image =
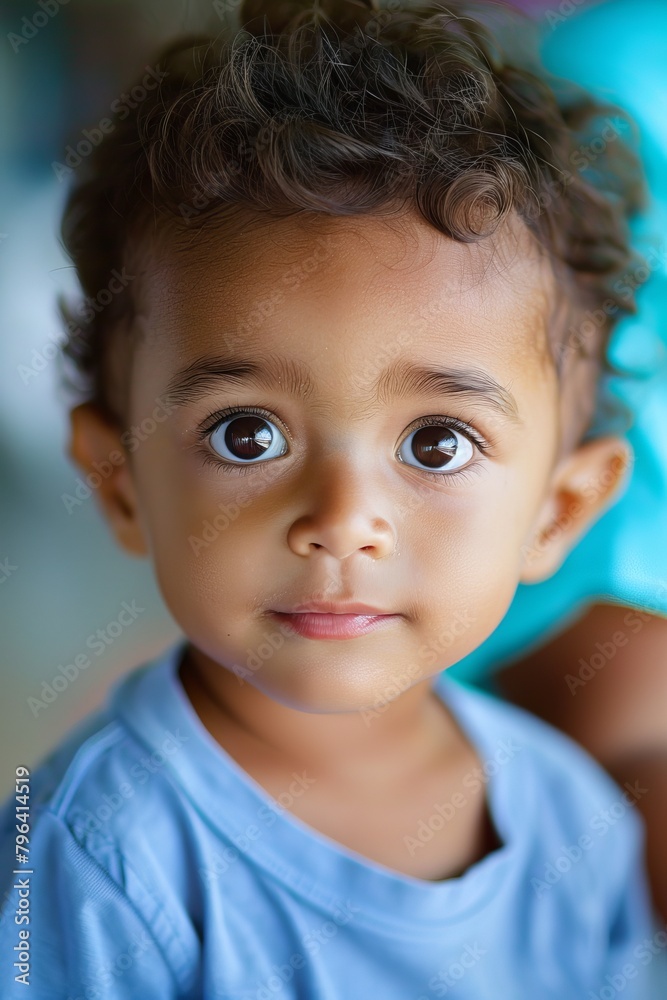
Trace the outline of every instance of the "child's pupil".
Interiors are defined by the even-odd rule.
[[[232,452],[243,458],[255,458],[262,454],[270,447],[273,435],[267,423],[263,418],[253,415],[235,418],[225,432],[225,442]]]
[[[440,467],[455,456],[458,446],[457,438],[451,430],[432,426],[422,428],[414,434],[412,445],[413,452],[420,462],[435,468]]]

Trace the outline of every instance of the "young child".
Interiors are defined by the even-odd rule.
[[[67,352],[83,378],[84,401],[72,410],[71,455],[90,478],[117,542],[130,554],[152,559],[160,589],[185,638],[114,685],[105,706],[86,720],[31,774],[17,772],[17,793],[4,804],[1,827],[8,899],[0,925],[3,997],[269,998],[420,1000],[449,995],[485,1000],[660,997],[660,941],[641,862],[643,831],[633,806],[647,791],[639,782],[619,788],[579,746],[538,718],[442,674],[483,642],[501,620],[519,584],[547,578],[621,487],[630,454],[621,436],[588,436],[605,342],[616,317],[633,306],[613,293],[612,281],[630,260],[625,222],[637,204],[633,158],[619,145],[610,150],[608,195],[566,169],[580,127],[604,126],[604,112],[580,92],[560,101],[532,71],[504,60],[495,37],[456,3],[374,9],[354,0],[326,4],[244,4],[237,34],[179,42],[158,60],[161,84],[117,121],[90,157],[66,208],[63,233],[86,295],[95,295],[115,268],[121,287],[106,308],[72,324]],[[609,301],[609,324],[573,341],[584,314]]]

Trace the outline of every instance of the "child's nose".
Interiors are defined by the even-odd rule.
[[[356,552],[361,552],[377,560],[393,554],[396,547],[396,531],[389,510],[389,500],[375,481],[371,482],[367,465],[359,456],[352,457],[340,449],[318,463],[316,469],[311,466],[306,473],[309,484],[301,493],[304,502],[299,505],[299,513],[288,531],[288,543],[296,554],[305,555],[324,549],[337,559],[344,559]]]

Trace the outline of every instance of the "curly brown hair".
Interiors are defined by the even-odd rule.
[[[614,302],[594,345],[597,361],[604,364],[604,341],[620,315],[637,310],[634,299],[617,279],[633,264],[627,222],[642,207],[643,185],[638,159],[626,141],[611,141],[583,170],[574,168],[582,142],[599,133],[605,114],[624,115],[618,108],[601,105],[575,85],[547,77],[528,48],[510,56],[499,40],[530,37],[530,21],[499,3],[388,0],[385,9],[368,0],[244,0],[235,27],[210,36],[181,38],[157,55],[161,81],[134,110],[120,109],[103,140],[80,167],[64,211],[61,234],[89,304],[108,283],[111,271],[126,264],[149,228],[189,236],[210,222],[220,226],[244,209],[274,218],[308,212],[339,216],[378,214],[403,206],[418,211],[436,230],[458,241],[473,242],[490,235],[511,211],[520,216],[547,252],[580,309]],[[130,336],[137,313],[138,283],[127,283],[104,308],[72,308],[61,298],[60,308],[68,333],[61,352],[74,369],[68,385],[119,422],[122,409],[110,386],[110,352],[119,330]],[[550,347],[560,373],[566,332],[562,322]],[[577,338],[578,352],[587,338]]]

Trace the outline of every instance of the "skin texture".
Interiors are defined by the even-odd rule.
[[[465,246],[442,236],[419,217],[290,218],[242,230],[232,238],[214,229],[183,246],[164,238],[154,240],[139,273],[144,337],[136,347],[129,377],[127,425],[138,425],[166,395],[177,371],[205,355],[238,355],[255,360],[277,355],[308,367],[292,395],[286,377],[264,389],[250,383],[212,384],[197,402],[179,403],[98,487],[98,500],[121,547],[152,562],[164,600],[191,643],[179,676],[204,725],[268,791],[278,794],[292,770],[306,765],[316,784],[293,807],[309,824],[390,867],[427,879],[460,872],[494,845],[483,796],[414,858],[403,840],[432,809],[433,796],[460,789],[461,776],[481,762],[432,689],[433,677],[478,646],[503,618],[520,580],[537,580],[553,572],[582,531],[601,513],[624,476],[628,446],[613,436],[562,451],[570,433],[567,402],[546,351],[546,324],[556,304],[553,272],[522,225],[511,218],[492,239]],[[399,616],[383,629],[347,640],[313,640],[283,630],[269,612],[316,599],[363,602]],[[239,472],[196,430],[223,407],[261,406],[287,452]],[[416,397],[401,381],[374,396],[375,381],[398,358],[441,368],[482,370],[515,398],[514,418],[468,392]],[[489,443],[485,454],[476,448],[461,474],[429,472],[404,442],[424,416],[441,427],[450,417],[464,422]],[[86,473],[122,446],[121,430],[86,403],[73,411],[70,454]],[[452,630],[457,635],[435,666],[423,652]],[[223,509],[230,518],[204,545],[205,527]],[[466,434],[456,444],[464,455]]]
[[[647,858],[655,905],[667,922],[667,863],[664,848],[664,833],[667,823],[667,730],[665,726],[665,705],[667,701],[667,620],[622,606],[600,604],[592,607],[572,626],[543,647],[499,673],[497,681],[505,696],[564,730],[596,756],[620,784],[639,782],[642,793],[636,804],[644,818],[647,832]],[[602,645],[604,660],[598,654],[594,670],[585,670],[594,655],[599,653]]]

